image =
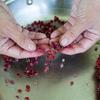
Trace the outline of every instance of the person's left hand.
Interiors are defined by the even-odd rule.
[[[44,55],[44,51],[40,50],[38,50],[38,48],[40,45],[42,49],[43,46],[41,45],[48,44],[48,39],[47,39],[45,34],[36,32],[29,32],[28,30],[24,29],[20,26],[16,24],[16,21],[13,16],[11,12],[8,8],[4,3],[5,2],[0,1],[0,55],[4,55],[9,56],[14,58],[18,58],[20,59],[25,58],[38,57],[42,55]]]
[[[14,42],[10,39],[8,38],[0,38],[0,42],[2,45],[0,47],[2,50],[2,55],[4,51],[4,55],[8,55],[8,56],[20,59],[25,58],[38,57],[44,55],[44,51],[38,49],[38,47],[42,47],[40,48],[44,47],[44,45],[48,47],[47,45],[48,45],[49,40],[50,39],[46,38],[45,34],[36,32],[30,32],[27,30],[18,25],[15,26],[17,26],[17,30],[22,34],[29,38],[37,45],[38,45],[37,48],[37,50],[30,52],[32,51],[28,51],[21,48]]]

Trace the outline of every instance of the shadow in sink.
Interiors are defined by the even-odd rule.
[[[45,59],[42,57],[40,58],[40,62],[38,66],[36,66],[38,71],[39,71],[40,75],[39,73],[39,77],[42,77],[40,78],[45,77],[43,78],[54,77],[51,79],[55,81],[56,82],[57,82],[65,78],[71,77],[77,75],[81,73],[89,68],[88,66],[90,66],[90,62],[89,64],[90,61],[89,54],[88,52],[85,54],[81,54],[73,56],[69,56],[63,55],[58,56],[56,60],[51,64],[50,69],[48,73],[44,73],[43,70],[44,63]],[[12,70],[12,74],[14,74],[13,77],[15,77],[15,73],[17,72],[21,72],[22,71],[25,69],[24,65],[25,65],[22,61],[21,63],[17,65],[16,63],[11,70]],[[62,58],[65,58],[66,60],[65,64],[63,65],[65,65],[61,70],[59,63],[59,61],[60,63]]]

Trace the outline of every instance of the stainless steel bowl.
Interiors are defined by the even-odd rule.
[[[10,72],[4,73],[2,69],[2,65],[0,62],[0,100],[15,100],[16,90],[17,89],[20,87],[22,87],[24,94],[23,92],[20,96],[19,94],[21,100],[23,100],[25,96],[30,96],[30,100],[80,100],[81,97],[81,100],[96,100],[96,97],[95,92],[96,94],[95,87],[94,75],[95,69],[94,70],[95,62],[95,61],[100,52],[100,45],[95,45],[91,50],[84,54],[76,55],[78,56],[73,56],[73,58],[67,56],[65,67],[62,69],[58,70],[58,65],[57,67],[54,65],[49,73],[44,74],[40,74],[39,76],[29,79],[31,78],[16,78],[16,76],[15,74],[17,71],[13,69],[15,68],[17,69],[18,67],[11,67],[13,68]],[[55,14],[63,19],[67,19],[67,16],[69,16],[70,9],[72,0],[38,0],[31,5],[27,5],[26,0],[16,0],[16,1],[10,4],[9,7],[12,11],[17,21],[20,25],[26,25],[34,20],[47,20],[51,19]],[[11,86],[9,83],[6,87],[5,85],[4,78],[5,80],[7,76],[7,79],[15,80],[16,79],[16,84],[13,85],[15,86]],[[31,92],[28,94],[25,92],[24,91],[26,84],[30,84],[31,86]],[[94,51],[95,46],[96,47],[98,47],[98,51]],[[70,86],[70,82],[74,82],[74,84]],[[20,70],[22,67],[23,66],[19,66]],[[58,62],[62,60],[58,59]]]
[[[17,20],[18,24],[25,26],[35,20],[43,20],[43,21],[47,20],[52,19],[52,17],[56,15],[57,16],[61,18],[62,19],[66,19],[67,21],[68,16],[69,16],[72,3],[73,0],[33,0],[33,3],[30,5],[28,5],[27,0],[15,0],[15,1],[8,5],[12,12],[16,20]]]

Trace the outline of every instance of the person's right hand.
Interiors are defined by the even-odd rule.
[[[73,4],[71,14],[69,19],[67,23],[62,26],[58,29],[54,31],[51,35],[51,42],[53,41],[57,41],[62,47],[63,45],[63,49],[60,52],[64,54],[71,55],[87,52],[86,51],[89,49],[98,41],[100,40],[100,0],[72,0],[74,1]]]
[[[31,32],[31,33],[30,35],[29,31],[24,29],[24,31],[20,26],[16,25],[16,23],[14,19],[7,10],[0,5],[0,13],[1,11],[0,20],[0,54],[6,55],[9,56],[16,58],[21,58],[36,57],[43,55],[43,52],[36,50],[36,46],[35,42],[32,41],[31,38],[34,39],[39,39],[46,38],[46,36],[44,34],[40,33]]]

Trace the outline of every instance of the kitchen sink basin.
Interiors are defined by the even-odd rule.
[[[17,69],[19,72],[22,66],[22,65],[17,66],[13,67],[10,71],[6,72],[3,71],[3,63],[1,60],[0,67],[0,100],[16,100],[16,97],[14,96],[18,95],[17,90],[18,88],[22,88],[23,91],[20,95],[19,93],[20,99],[18,100],[24,100],[25,95],[30,97],[30,100],[96,100],[96,96],[95,77],[94,75],[95,71],[95,62],[100,52],[100,45],[98,44],[96,44],[89,50],[85,53],[71,56],[63,55],[59,54],[56,62],[58,62],[61,60],[61,56],[62,57],[66,59],[66,64],[65,64],[63,69],[58,68],[58,66],[54,65],[50,66],[53,68],[47,73],[42,73],[38,76],[31,78],[23,77],[18,79],[15,74]],[[31,23],[36,20],[36,21],[40,20],[45,21],[47,21],[51,19],[55,16],[57,16],[64,20],[67,20],[70,14],[71,7],[72,3],[73,0],[33,0],[33,3],[30,5],[27,4],[26,0],[15,0],[15,1],[9,4],[8,6],[9,8],[12,12],[18,24],[22,26],[25,26]],[[9,84],[7,87],[4,80],[6,79],[10,79],[15,81],[15,84],[13,85]],[[25,90],[25,86],[26,84],[30,84],[31,86],[31,92],[29,93],[27,93],[23,90]],[[95,47],[98,47],[98,51],[94,51]],[[17,68],[20,67],[19,69]]]

